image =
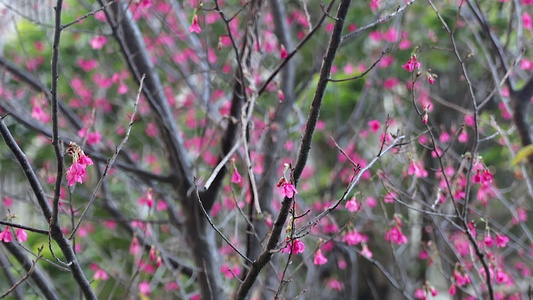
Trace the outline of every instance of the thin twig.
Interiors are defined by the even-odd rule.
[[[129,138],[130,133],[134,123],[135,123],[135,117],[137,113],[137,109],[140,98],[142,92],[143,84],[145,77],[144,73],[141,78],[137,95],[136,99],[134,103],[133,111],[131,115],[129,124],[126,132],[124,137],[122,141],[116,149],[112,157],[110,158],[102,175],[96,186],[88,203],[80,217],[76,226],[75,226],[68,239],[72,241],[72,239],[79,228],[88,210],[94,201],[109,171],[112,167],[117,157]]]
[[[35,269],[37,263],[42,256],[41,255],[42,250],[43,248],[42,247],[38,249],[38,255],[36,259],[37,260],[32,261],[32,265],[30,269],[25,276],[24,276],[16,283],[9,289],[4,293],[5,294],[0,295],[0,299],[2,299],[6,297],[12,292],[20,285],[30,277],[33,273]]]
[[[212,227],[237,254],[247,261],[247,263],[252,264],[252,261],[237,249],[222,232],[218,229],[209,216],[202,203],[199,193],[197,185],[195,181],[195,189],[196,197],[198,201],[198,203],[204,215],[208,222]]]

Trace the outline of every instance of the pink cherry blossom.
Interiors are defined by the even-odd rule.
[[[362,255],[368,258],[372,258],[373,257],[373,253],[369,250],[368,246],[365,242],[363,245],[363,247],[361,251],[361,255]]]
[[[189,28],[189,32],[193,32],[198,34],[199,33],[201,32],[201,29],[198,22],[198,16],[195,14],[194,14],[192,22]]]
[[[462,130],[458,137],[458,141],[461,143],[467,143],[469,138],[468,134],[466,130]]]
[[[148,123],[145,130],[146,134],[150,137],[154,137],[158,136],[158,129],[156,125],[152,122]]]
[[[384,198],[384,202],[387,203],[394,203],[395,199],[397,196],[398,195],[394,192],[388,192]]]
[[[83,153],[81,153],[80,158],[79,156],[78,162],[83,165],[93,165],[93,162],[91,158],[87,155]]]
[[[31,117],[43,123],[49,123],[51,120],[51,118],[49,114],[43,110],[41,106],[35,105],[32,110]]]
[[[370,131],[371,131],[375,134],[376,133],[380,130],[381,126],[379,120],[372,120],[368,122],[368,127],[369,125]]]
[[[285,45],[281,45],[280,50],[280,58],[282,59],[286,59],[288,57],[288,53],[285,47],[283,46]]]
[[[342,240],[346,243],[346,244],[351,246],[356,245],[368,239],[365,235],[360,234],[357,230],[353,230],[346,233]]]
[[[415,291],[414,295],[415,299],[421,299],[426,300],[427,298],[427,294],[425,290],[426,289],[420,288],[419,288]]]
[[[101,135],[99,132],[92,132],[88,134],[87,135],[87,144],[91,146],[97,144],[99,144],[101,141],[102,136]]]
[[[1,232],[0,233],[0,241],[2,241],[6,243],[10,243],[12,240],[12,234],[9,228],[9,226],[8,226]]]
[[[419,162],[411,161],[411,163],[409,166],[408,171],[408,175],[413,175],[416,177],[420,178],[424,178],[428,177],[428,173],[426,169],[424,167],[422,163],[423,162]]]
[[[436,80],[436,75],[434,74],[429,74],[428,72],[427,77],[429,84],[434,84]]]
[[[166,211],[168,208],[168,206],[166,202],[165,201],[160,199],[161,200],[158,200],[156,209],[158,210],[156,211]]]
[[[294,194],[298,194],[298,192],[293,184],[286,182],[282,184],[281,189],[281,195],[282,197],[293,198],[294,196]]]
[[[525,12],[522,14],[522,18],[523,26],[524,28],[529,30],[533,29],[533,21],[532,17],[529,13]]]
[[[343,286],[342,282],[336,279],[332,279],[328,281],[327,286],[332,289],[338,291],[342,291],[344,287]]]
[[[149,282],[145,281],[139,283],[138,289],[139,287],[139,293],[145,296],[148,296],[151,292],[151,290]]]
[[[104,281],[108,279],[109,276],[108,275],[106,271],[102,269],[98,268],[95,272],[93,276],[94,280],[100,280]]]
[[[288,243],[286,247],[281,250],[281,253],[289,253],[296,254],[303,253],[305,250],[305,245],[301,240],[297,239],[296,239],[291,242]]]
[[[371,0],[370,4],[369,4],[372,11],[376,11],[380,6],[380,4],[381,0]]]
[[[502,235],[496,234],[496,243],[497,247],[506,247],[507,244],[509,240],[509,237]]]
[[[67,169],[66,174],[67,181],[69,186],[73,186],[76,182],[83,183],[83,177],[85,176],[86,172],[85,167],[86,169],[86,165],[81,164],[78,162],[73,162],[73,164]]]
[[[357,212],[361,207],[361,203],[357,202],[355,198],[356,197],[352,197],[349,201],[346,202],[345,207],[346,207],[348,211],[353,212]]]
[[[11,207],[13,203],[13,199],[10,197],[3,197],[3,198],[2,202],[5,207]]]
[[[108,40],[107,37],[103,36],[96,36],[92,38],[90,42],[91,47],[96,50],[101,49],[102,49],[105,44],[107,44]]]
[[[449,294],[453,296],[454,295],[456,294],[457,290],[456,285],[453,283],[452,283],[448,291]]]
[[[402,65],[402,66],[405,70],[409,72],[413,72],[416,69],[420,69],[421,64],[418,60],[416,56],[417,55],[413,55],[408,61],[406,64]]]
[[[492,247],[493,243],[494,245],[494,241],[489,233],[485,236],[484,243],[486,246],[487,247]]]
[[[141,245],[140,245],[138,240],[137,237],[134,237],[130,246],[130,250],[129,251],[132,255],[136,255],[140,253],[141,249]]]
[[[17,228],[15,232],[16,237],[19,242],[23,242],[27,241],[28,236],[24,229],[20,229],[22,228]]]
[[[318,249],[315,254],[314,260],[314,264],[317,265],[322,265],[326,264],[328,260],[327,259],[323,254],[321,250],[319,249]]]
[[[457,286],[463,286],[470,283],[471,281],[468,275],[469,274],[462,274],[456,269],[453,274],[455,281],[455,282]]]
[[[404,235],[399,226],[395,226],[388,230],[385,234],[385,240],[388,241],[401,245],[408,242],[408,238]]]
[[[242,178],[238,171],[236,167],[233,168],[233,173],[231,178],[231,182],[236,184],[240,183]]]

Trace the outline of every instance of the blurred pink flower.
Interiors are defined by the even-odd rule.
[[[326,264],[328,260],[327,259],[323,254],[321,250],[319,249],[318,249],[315,254],[314,260],[314,264],[317,265],[322,265]]]
[[[92,48],[96,50],[101,49],[102,49],[105,44],[107,44],[108,40],[105,36],[95,36],[95,37],[91,39],[90,44]]]
[[[196,14],[194,14],[193,18],[192,23],[189,28],[189,32],[200,33],[201,31],[201,29],[198,22],[198,18]]]

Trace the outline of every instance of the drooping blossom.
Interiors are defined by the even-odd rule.
[[[428,177],[428,173],[426,169],[424,167],[422,162],[416,162],[413,160],[409,166],[408,169],[408,175],[414,175],[414,177],[423,178],[424,178]]]
[[[342,240],[348,245],[351,246],[356,245],[364,241],[368,240],[368,237],[360,233],[356,230],[355,229],[346,233]]]
[[[348,211],[353,212],[357,212],[361,207],[361,203],[357,202],[355,198],[356,197],[352,197],[349,201],[346,202],[345,207],[346,207]]]
[[[198,18],[197,14],[194,14],[192,21],[192,22],[189,28],[189,32],[193,32],[198,34],[199,33],[201,32],[201,29],[198,22]]]
[[[28,236],[24,229],[20,229],[22,228],[17,228],[15,232],[16,237],[19,242],[23,242],[27,241]]]
[[[427,298],[427,294],[425,289],[423,288],[419,288],[415,291],[414,295],[415,299],[419,299],[426,300]]]
[[[66,174],[66,178],[69,186],[73,185],[77,182],[82,183],[86,174],[86,169],[87,165],[93,165],[92,159],[83,152],[80,147],[75,144],[74,142],[69,145],[68,153],[73,156],[73,162],[71,166],[67,169]]]
[[[455,283],[452,283],[448,291],[449,294],[453,296],[454,295],[456,294],[457,290]]]
[[[415,55],[411,56],[407,63],[401,66],[405,69],[405,70],[409,72],[412,72],[416,69],[420,69],[421,65],[421,64],[418,60],[416,54],[413,54]]]
[[[322,265],[326,264],[328,260],[324,255],[320,249],[318,249],[315,254],[314,261],[313,261],[315,265]]]
[[[502,235],[496,234],[496,243],[497,247],[506,247],[508,240],[509,242],[509,237]]]
[[[363,247],[361,251],[361,255],[362,255],[368,258],[372,258],[373,257],[373,253],[369,250],[368,245],[365,243],[363,243]]]
[[[328,287],[332,289],[340,292],[341,291],[344,289],[342,282],[336,279],[330,279],[327,284]]]
[[[436,81],[436,77],[437,77],[435,74],[431,74],[429,73],[428,72],[427,77],[429,84],[434,84]]]
[[[83,165],[78,162],[73,162],[73,164],[67,169],[66,174],[66,178],[69,186],[73,186],[76,182],[83,183],[83,178],[86,174],[85,165]]]
[[[280,48],[280,58],[282,59],[286,59],[288,57],[288,53],[284,45],[282,44]]]
[[[454,279],[457,286],[461,286],[460,287],[465,285],[471,283],[471,279],[470,278],[466,272],[464,275],[456,269],[455,269],[453,273]]]
[[[282,184],[281,189],[281,195],[282,197],[293,198],[295,194],[298,194],[298,192],[294,185],[290,183],[286,182]]]
[[[384,202],[387,203],[394,203],[395,199],[397,196],[398,195],[394,192],[388,192],[384,198]]]
[[[9,228],[9,226],[6,226],[4,230],[1,232],[0,233],[0,241],[2,241],[6,243],[10,243],[12,240],[12,234]]]
[[[407,238],[403,233],[401,229],[398,225],[395,225],[389,230],[385,233],[385,240],[388,241],[401,245],[408,242]]]
[[[484,243],[486,246],[487,247],[492,247],[494,243],[494,241],[491,235],[489,234],[487,234],[484,239]]]
[[[289,253],[296,254],[303,253],[305,250],[305,245],[301,240],[297,239],[288,242],[286,247],[281,250],[281,253]]]
[[[236,184],[240,183],[242,178],[238,171],[236,167],[233,168],[233,173],[231,178],[231,182]]]

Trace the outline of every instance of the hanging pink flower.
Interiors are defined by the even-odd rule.
[[[11,232],[9,228],[9,226],[8,226],[1,232],[0,233],[0,241],[2,241],[6,243],[10,243],[12,240],[12,236]]]
[[[298,192],[293,184],[286,182],[282,184],[281,189],[281,193],[282,197],[293,198],[294,196],[294,194],[298,194]]]
[[[281,45],[280,50],[280,55],[281,59],[286,59],[288,57],[288,53],[285,47],[283,46],[285,45]]]
[[[231,182],[237,184],[241,182],[242,178],[238,171],[236,167],[233,168],[233,173],[231,178]]]
[[[373,257],[373,253],[369,250],[368,245],[365,243],[363,243],[363,247],[361,251],[361,255],[362,255],[368,258],[372,258]]]
[[[28,236],[26,232],[22,229],[21,228],[17,228],[15,232],[16,237],[19,242],[23,242],[27,241]]]
[[[412,72],[416,69],[420,69],[421,64],[418,60],[416,54],[414,54],[408,61],[406,64],[402,65],[402,66],[406,71],[411,72]]]
[[[497,247],[506,247],[508,240],[509,242],[509,237],[502,235],[496,234],[496,243]]]
[[[408,238],[404,235],[399,226],[395,226],[385,233],[385,240],[388,241],[401,245],[408,242]]]
[[[361,207],[361,203],[357,202],[355,198],[356,197],[352,197],[349,201],[346,202],[345,206],[348,211],[353,212],[357,212]]]
[[[321,250],[319,249],[318,249],[315,254],[314,261],[313,261],[315,265],[322,265],[326,264],[328,260],[327,259],[323,254]]]
[[[198,34],[199,33],[201,32],[201,29],[198,22],[198,18],[196,14],[194,14],[192,22],[189,28],[189,32],[193,32]]]
[[[291,242],[289,242],[285,248],[280,251],[283,253],[289,253],[296,254],[303,253],[305,250],[305,244],[301,241],[302,240],[296,239]]]
[[[85,165],[81,164],[80,163],[75,161],[67,170],[66,175],[67,181],[69,186],[73,186],[76,182],[83,183],[83,178],[86,174]]]

